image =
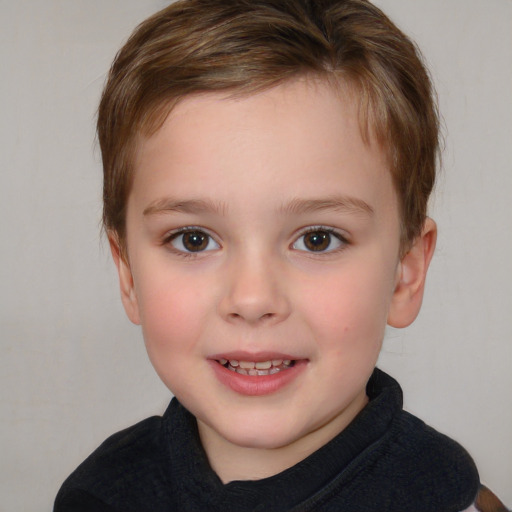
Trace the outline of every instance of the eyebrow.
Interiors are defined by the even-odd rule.
[[[169,198],[165,198],[154,201],[142,211],[144,216],[173,212],[194,214],[205,213],[215,213],[221,215],[225,213],[227,209],[226,205],[223,203],[216,203],[208,199],[175,200]]]
[[[352,214],[363,214],[366,216],[371,216],[375,213],[373,207],[365,201],[358,198],[347,196],[334,196],[332,197],[317,199],[294,199],[285,205],[282,206],[281,211],[286,214],[298,214],[311,213],[329,210]]]
[[[348,196],[336,196],[327,198],[315,199],[302,199],[296,198],[281,206],[280,211],[281,214],[290,215],[305,214],[329,210],[352,214],[363,214],[366,216],[373,216],[374,210],[368,203],[361,199]],[[144,216],[176,212],[177,213],[199,214],[204,213],[212,213],[220,215],[225,215],[228,209],[226,203],[219,203],[206,199],[175,200],[170,198],[165,198],[154,201],[142,211]]]

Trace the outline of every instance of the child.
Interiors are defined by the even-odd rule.
[[[168,7],[142,24],[116,56],[99,108],[98,129],[104,165],[104,222],[119,275],[123,305],[130,320],[142,327],[149,356],[158,374],[175,396],[163,417],[152,417],[106,440],[65,482],[56,499],[55,511],[285,511],[419,511],[506,510],[480,483],[473,462],[463,448],[402,410],[400,385],[375,367],[386,325],[409,326],[420,310],[427,270],[436,242],[436,225],[425,213],[434,182],[438,145],[438,122],[430,81],[413,44],[375,7],[363,0],[184,0]]]

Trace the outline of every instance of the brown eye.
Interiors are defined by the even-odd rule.
[[[344,237],[328,229],[322,229],[312,229],[298,238],[292,247],[297,250],[308,252],[326,253],[334,251],[343,247],[347,242]]]
[[[180,252],[189,253],[195,253],[213,250],[219,248],[219,245],[215,242],[211,236],[204,232],[199,230],[188,230],[177,233],[172,237],[170,242],[172,246]]]
[[[330,233],[323,231],[316,231],[306,234],[304,237],[304,244],[307,249],[311,251],[325,251],[329,246],[331,242],[331,237]]]
[[[209,237],[205,234],[201,232],[188,232],[183,235],[183,244],[186,249],[191,252],[196,252],[204,250],[207,246]]]

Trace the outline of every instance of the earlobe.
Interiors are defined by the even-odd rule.
[[[437,234],[437,228],[435,222],[428,217],[424,224],[421,234],[417,237],[409,251],[405,255],[400,262],[397,271],[397,280],[392,299],[388,316],[388,324],[393,327],[401,328],[410,325],[418,315],[421,307],[425,286],[426,274],[435,249]]]
[[[122,302],[126,313],[129,319],[135,324],[140,325],[140,319],[138,303],[135,291],[132,273],[126,255],[122,252],[117,235],[113,233],[109,233],[108,237],[112,255],[115,264],[118,272],[121,296]]]

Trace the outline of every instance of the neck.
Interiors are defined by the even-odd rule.
[[[257,480],[273,476],[295,465],[326,444],[342,431],[368,403],[368,397],[364,395],[350,405],[349,409],[345,409],[343,413],[330,420],[315,430],[306,434],[286,445],[275,448],[271,448],[244,446],[230,442],[209,426],[198,419],[198,428],[201,441],[211,466],[224,484],[237,480]]]

